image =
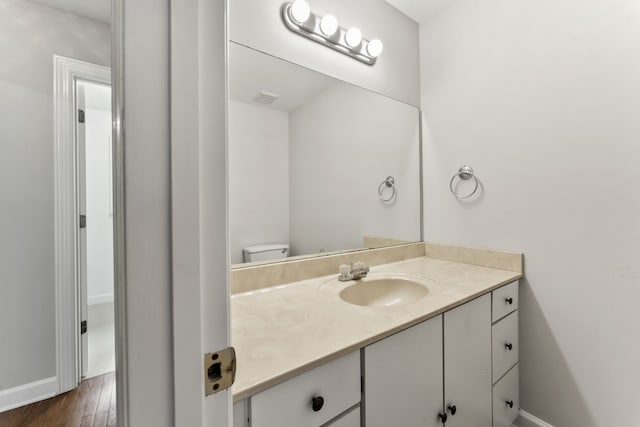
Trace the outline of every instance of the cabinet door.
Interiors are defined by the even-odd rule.
[[[438,316],[364,348],[364,425],[368,427],[387,427],[391,426],[414,427],[442,427],[438,415],[442,410],[442,316]]]
[[[444,314],[444,381],[445,407],[447,413],[446,427],[491,427],[492,423],[491,341],[491,296],[487,294]]]

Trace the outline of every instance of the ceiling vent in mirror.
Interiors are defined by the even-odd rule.
[[[258,96],[253,99],[255,101],[262,104],[271,104],[280,97],[279,96],[279,95],[263,91],[261,91],[258,95]]]
[[[311,40],[324,45],[369,65],[374,65],[381,54],[383,49],[383,43],[378,39],[364,39],[360,30],[354,27],[347,29],[340,26],[336,17],[329,14],[322,16],[313,13],[308,3],[304,0],[296,0],[292,2],[284,3],[282,7],[282,17],[285,24],[290,30]]]

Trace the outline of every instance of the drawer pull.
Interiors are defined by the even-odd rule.
[[[513,298],[509,297],[507,298],[505,298],[505,302],[510,305],[514,304],[513,303]]]
[[[511,400],[507,400],[506,403],[507,406],[509,406],[509,408],[513,408],[514,404],[515,403]]]
[[[457,410],[456,406],[454,405],[450,405],[447,407],[451,415],[454,416],[456,414]]]
[[[510,351],[512,351],[513,348],[513,344],[511,343],[506,343],[505,346],[505,348],[509,350]]]
[[[446,413],[440,413],[438,416],[441,421],[443,424],[446,423],[447,419],[448,418]]]
[[[317,396],[312,398],[312,408],[314,412],[317,412],[321,410],[324,404],[324,398],[321,396]]]

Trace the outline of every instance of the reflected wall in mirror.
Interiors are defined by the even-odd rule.
[[[281,260],[285,257],[306,256],[379,247],[421,240],[421,207],[419,110],[412,106],[237,44],[230,42],[229,59],[229,169],[230,249],[231,263]],[[388,177],[393,177],[393,187],[382,183]]]

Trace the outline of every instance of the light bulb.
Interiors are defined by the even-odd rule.
[[[336,18],[332,15],[328,14],[323,17],[320,22],[320,29],[325,36],[329,37],[334,35],[338,29],[338,23]]]
[[[377,57],[382,53],[383,49],[383,43],[378,39],[374,39],[370,41],[369,41],[366,48],[368,54],[372,57]]]
[[[290,7],[290,13],[293,20],[299,24],[305,23],[309,18],[311,14],[310,6],[306,1],[302,0],[295,0]]]
[[[345,36],[345,41],[347,45],[351,48],[354,48],[360,45],[362,41],[362,35],[360,30],[356,28],[352,28],[347,31],[347,32]]]

